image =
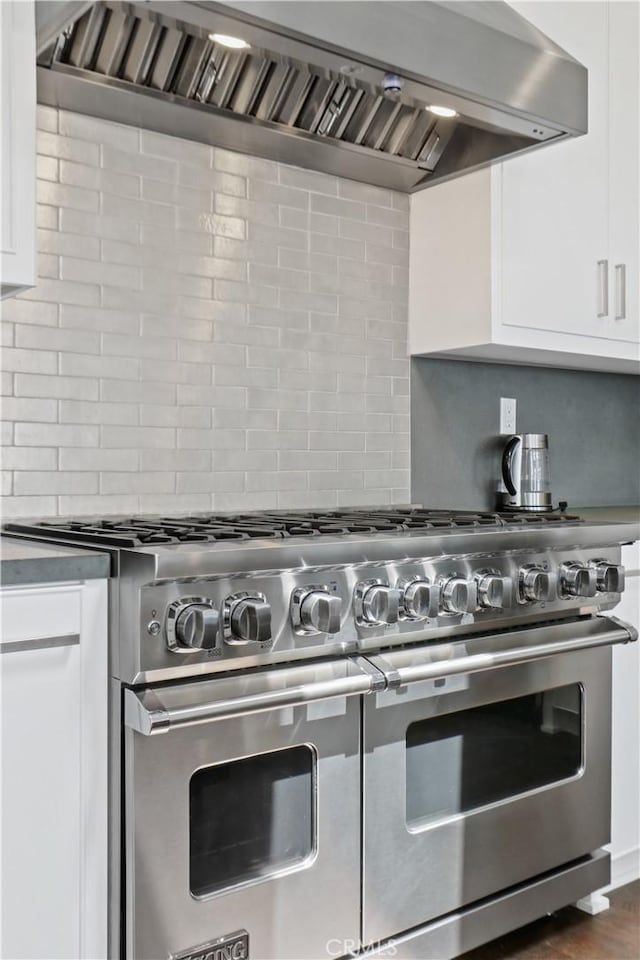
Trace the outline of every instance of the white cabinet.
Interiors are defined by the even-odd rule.
[[[640,331],[638,323],[638,249],[640,212],[639,95],[640,6],[634,3],[528,2],[512,6],[589,69],[589,134],[548,147],[411,196],[410,353],[429,354],[640,373]]]
[[[612,831],[611,835],[612,885],[616,887],[637,879],[640,875],[640,642],[613,647],[612,790]],[[640,543],[623,548],[623,562],[627,570],[627,582],[621,603],[612,613],[639,629],[640,625]]]
[[[3,589],[0,596],[2,607],[2,638],[0,642],[0,669],[2,765],[1,852],[2,926],[0,932],[0,956],[8,960],[98,960],[107,956],[107,787],[108,671],[107,660],[107,585],[103,579],[81,583],[53,584]]]
[[[36,160],[35,130],[36,126],[36,65],[34,3],[26,0],[1,0],[0,5],[1,119],[2,129],[0,149],[1,228],[0,237],[0,297],[13,296],[21,290],[36,285],[36,210],[35,206]]]

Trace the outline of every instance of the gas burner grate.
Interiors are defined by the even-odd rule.
[[[406,507],[373,509],[365,507],[345,510],[325,511],[274,511],[228,514],[211,513],[162,517],[144,515],[76,520],[44,521],[32,524],[17,522],[6,524],[6,531],[65,541],[115,548],[130,548],[188,543],[213,543],[231,540],[242,541],[304,537],[363,535],[368,536],[430,530],[517,526],[539,526],[561,523],[581,523],[580,518],[559,513],[543,514],[518,512],[510,513],[434,510],[417,507]]]

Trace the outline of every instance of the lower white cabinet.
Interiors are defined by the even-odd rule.
[[[640,877],[640,641],[613,647],[613,726],[612,749],[612,886],[617,887]],[[623,548],[623,563],[627,571],[626,585],[622,601],[612,614],[640,629],[640,542]]]
[[[2,609],[2,637],[0,644],[1,745],[2,752],[0,957],[8,960],[98,960],[107,956],[107,734],[108,724],[107,581],[91,581],[6,588],[0,594]]]

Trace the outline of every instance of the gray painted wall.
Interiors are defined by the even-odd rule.
[[[434,508],[494,509],[495,490],[503,439],[499,437],[499,397],[517,398],[517,431],[549,433],[551,482],[554,504],[565,499],[572,506],[640,504],[640,378],[628,375],[436,359],[414,358],[411,370],[412,415],[412,499]]]

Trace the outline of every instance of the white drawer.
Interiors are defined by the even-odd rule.
[[[69,584],[52,584],[3,589],[0,593],[0,600],[2,615],[2,642],[26,641],[38,638],[58,637],[73,634],[79,634],[81,629],[82,599],[82,586],[79,582]]]

